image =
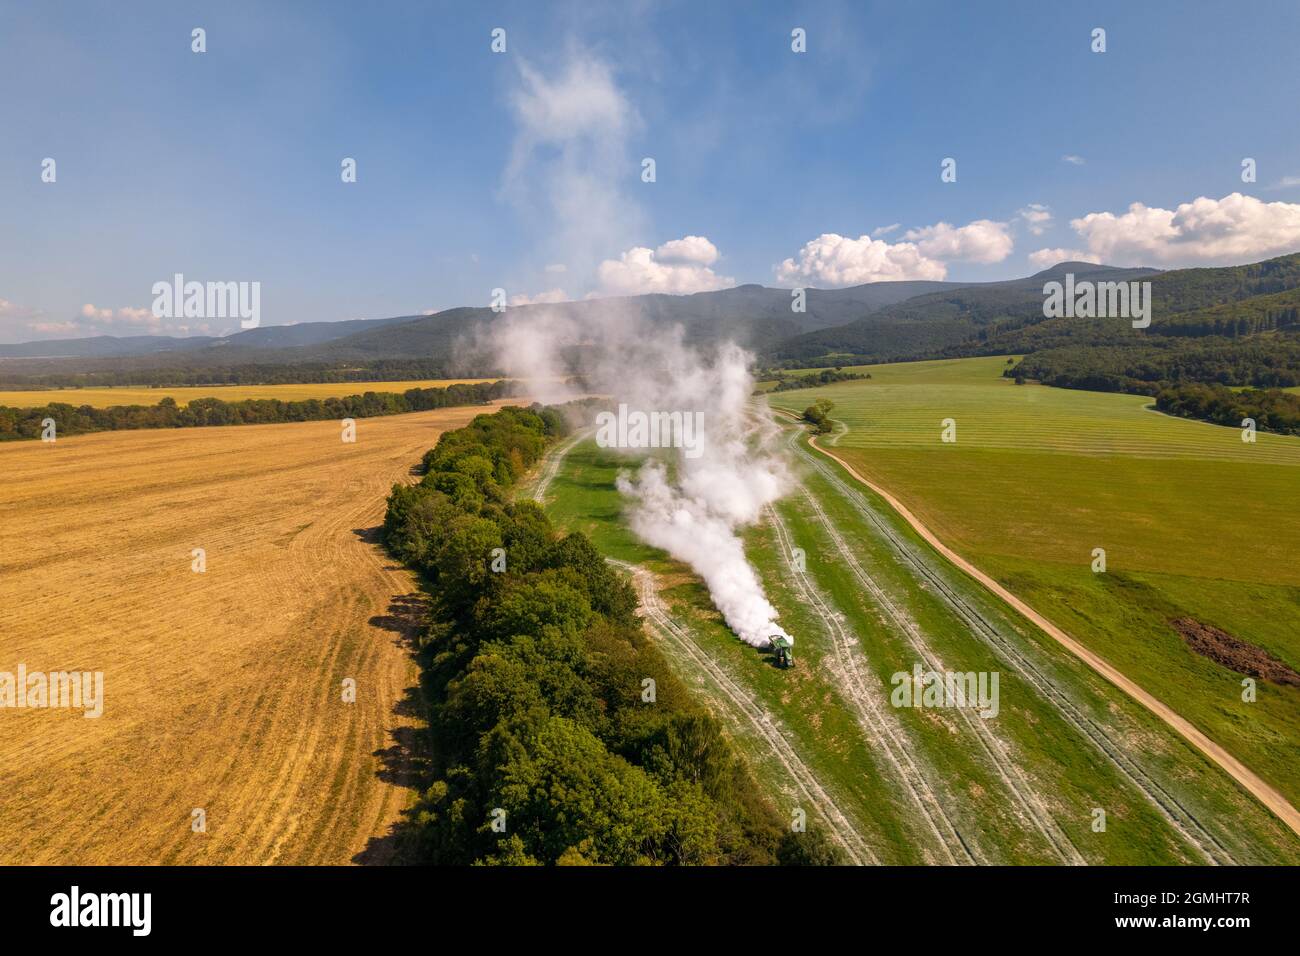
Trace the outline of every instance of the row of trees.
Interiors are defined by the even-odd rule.
[[[46,419],[53,419],[58,436],[109,430],[194,427],[289,422],[351,418],[363,418],[448,407],[484,403],[507,395],[510,384],[505,380],[487,383],[457,384],[439,388],[413,388],[402,393],[368,392],[358,395],[296,401],[253,399],[231,402],[215,398],[197,399],[182,407],[168,396],[151,406],[135,405],[100,408],[56,403],[30,408],[0,407],[0,441],[41,437]]]
[[[1300,385],[1300,336],[1268,336],[1236,343],[1221,339],[1207,339],[1195,343],[1174,341],[1122,348],[1071,348],[1050,350],[1028,356],[1015,374],[1043,380],[1060,379],[1063,385],[1081,374],[1112,375],[1121,385],[1115,389],[1149,392],[1149,388],[1135,387],[1131,383],[1142,383],[1146,386],[1198,382],[1244,387],[1283,388]]]
[[[836,857],[821,836],[787,832],[712,717],[694,705],[638,622],[634,593],[581,533],[558,534],[535,502],[511,500],[509,489],[567,429],[555,410],[506,408],[444,435],[424,459],[426,472],[417,486],[394,485],[383,528],[389,549],[427,578],[433,598],[420,650],[425,699],[430,706],[432,767],[406,833],[417,860],[445,864],[672,864],[832,862]]]
[[[1008,373],[1009,377],[1026,377],[1067,387],[1085,376],[1107,377],[1115,383],[1111,389],[1154,394],[1152,386],[1195,381],[1228,385],[1268,388],[1300,386],[1300,337],[1271,336],[1239,344],[1214,338],[1196,343],[1162,342],[1126,347],[1072,347],[1046,350],[1027,356],[1019,366]]]
[[[175,365],[158,367],[156,357],[127,356],[111,358],[25,360],[20,364],[0,366],[0,384],[9,389],[27,389],[134,386],[139,387],[169,387],[184,386],[403,381],[452,377],[451,361],[437,358],[407,359],[385,359],[366,361],[287,363],[247,362],[229,365],[185,365],[183,356],[178,356]],[[44,368],[42,372],[19,374],[14,370],[34,365]],[[61,370],[75,365],[81,368]]]
[[[845,371],[839,366],[812,373],[788,375],[782,372],[770,373],[777,379],[777,383],[770,391],[775,392],[811,388],[847,381],[871,379],[871,373],[859,373]]]

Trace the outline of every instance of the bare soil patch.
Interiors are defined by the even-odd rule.
[[[1257,646],[1234,636],[1219,628],[1198,621],[1190,617],[1184,617],[1170,622],[1191,650],[1235,672],[1283,686],[1300,686],[1300,674],[1284,662]]]

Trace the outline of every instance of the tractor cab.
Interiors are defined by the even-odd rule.
[[[793,666],[792,642],[788,637],[777,635],[770,638],[774,661],[778,667],[787,668]]]

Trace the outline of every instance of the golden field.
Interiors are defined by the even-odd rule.
[[[409,644],[420,605],[415,578],[384,554],[376,534],[391,483],[411,480],[412,467],[444,430],[464,425],[485,407],[475,406],[359,420],[354,444],[344,444],[338,421],[97,434],[0,446],[0,671],[103,671],[104,711],[97,720],[70,709],[0,709],[0,864],[330,864],[385,861],[390,848],[384,837],[410,800],[411,749],[419,716]],[[190,569],[194,548],[206,549],[206,572]],[[356,702],[342,702],[343,679],[356,680]],[[191,830],[194,809],[206,813],[206,833]]]
[[[227,385],[169,387],[118,387],[38,390],[0,390],[0,406],[19,407],[37,407],[52,403],[65,403],[78,407],[85,405],[102,408],[117,405],[156,405],[163,397],[170,396],[181,406],[199,398],[217,398],[230,402],[252,399],[278,399],[285,401],[339,397],[362,394],[368,391],[400,393],[412,388],[444,387],[452,384],[477,383],[495,379],[470,378],[466,379],[415,380],[403,381],[287,384],[233,386]]]

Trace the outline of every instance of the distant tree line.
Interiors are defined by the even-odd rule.
[[[1246,343],[1234,343],[1221,339],[1202,340],[1196,343],[1162,340],[1122,347],[1075,346],[1034,352],[1004,373],[1007,377],[1036,380],[1055,386],[1155,395],[1164,386],[1185,382],[1199,382],[1258,387],[1289,387],[1300,384],[1300,339],[1274,338]]]
[[[482,375],[454,375],[446,359],[390,359],[359,362],[259,363],[254,362],[220,366],[129,367],[137,357],[114,359],[63,359],[43,360],[42,365],[111,362],[120,367],[105,370],[53,371],[37,374],[19,374],[15,369],[29,366],[30,360],[0,366],[0,385],[10,390],[27,389],[133,386],[140,387],[162,387],[224,385],[306,384],[327,383],[401,381],[455,377],[492,377],[491,370]]]
[[[558,534],[535,502],[511,499],[510,489],[568,429],[556,409],[504,409],[444,435],[424,459],[425,475],[417,485],[394,485],[383,528],[388,547],[427,579],[433,599],[419,647],[423,692],[431,713],[430,772],[402,837],[405,854],[414,861],[444,864],[749,864],[834,862],[838,857],[817,831],[793,834],[763,796],[714,718],[694,704],[635,616],[636,596],[582,533]]]
[[[1166,413],[1240,428],[1245,418],[1253,419],[1258,430],[1300,436],[1300,396],[1278,390],[1247,389],[1238,391],[1220,385],[1189,383],[1169,387],[1161,390],[1156,397],[1156,407]]]
[[[132,405],[101,408],[55,403],[29,408],[0,407],[0,441],[41,437],[44,419],[53,419],[58,436],[110,430],[195,427],[273,423],[371,417],[483,403],[508,395],[512,383],[501,381],[472,384],[458,384],[435,388],[413,388],[401,393],[367,392],[359,395],[292,401],[273,399],[252,399],[230,402],[215,398],[198,398],[181,407],[168,395],[152,406]]]
[[[871,379],[871,373],[848,372],[838,366],[833,368],[827,368],[817,373],[790,375],[786,375],[782,372],[772,373],[777,379],[777,384],[768,391],[775,392],[811,388],[847,381]]]

